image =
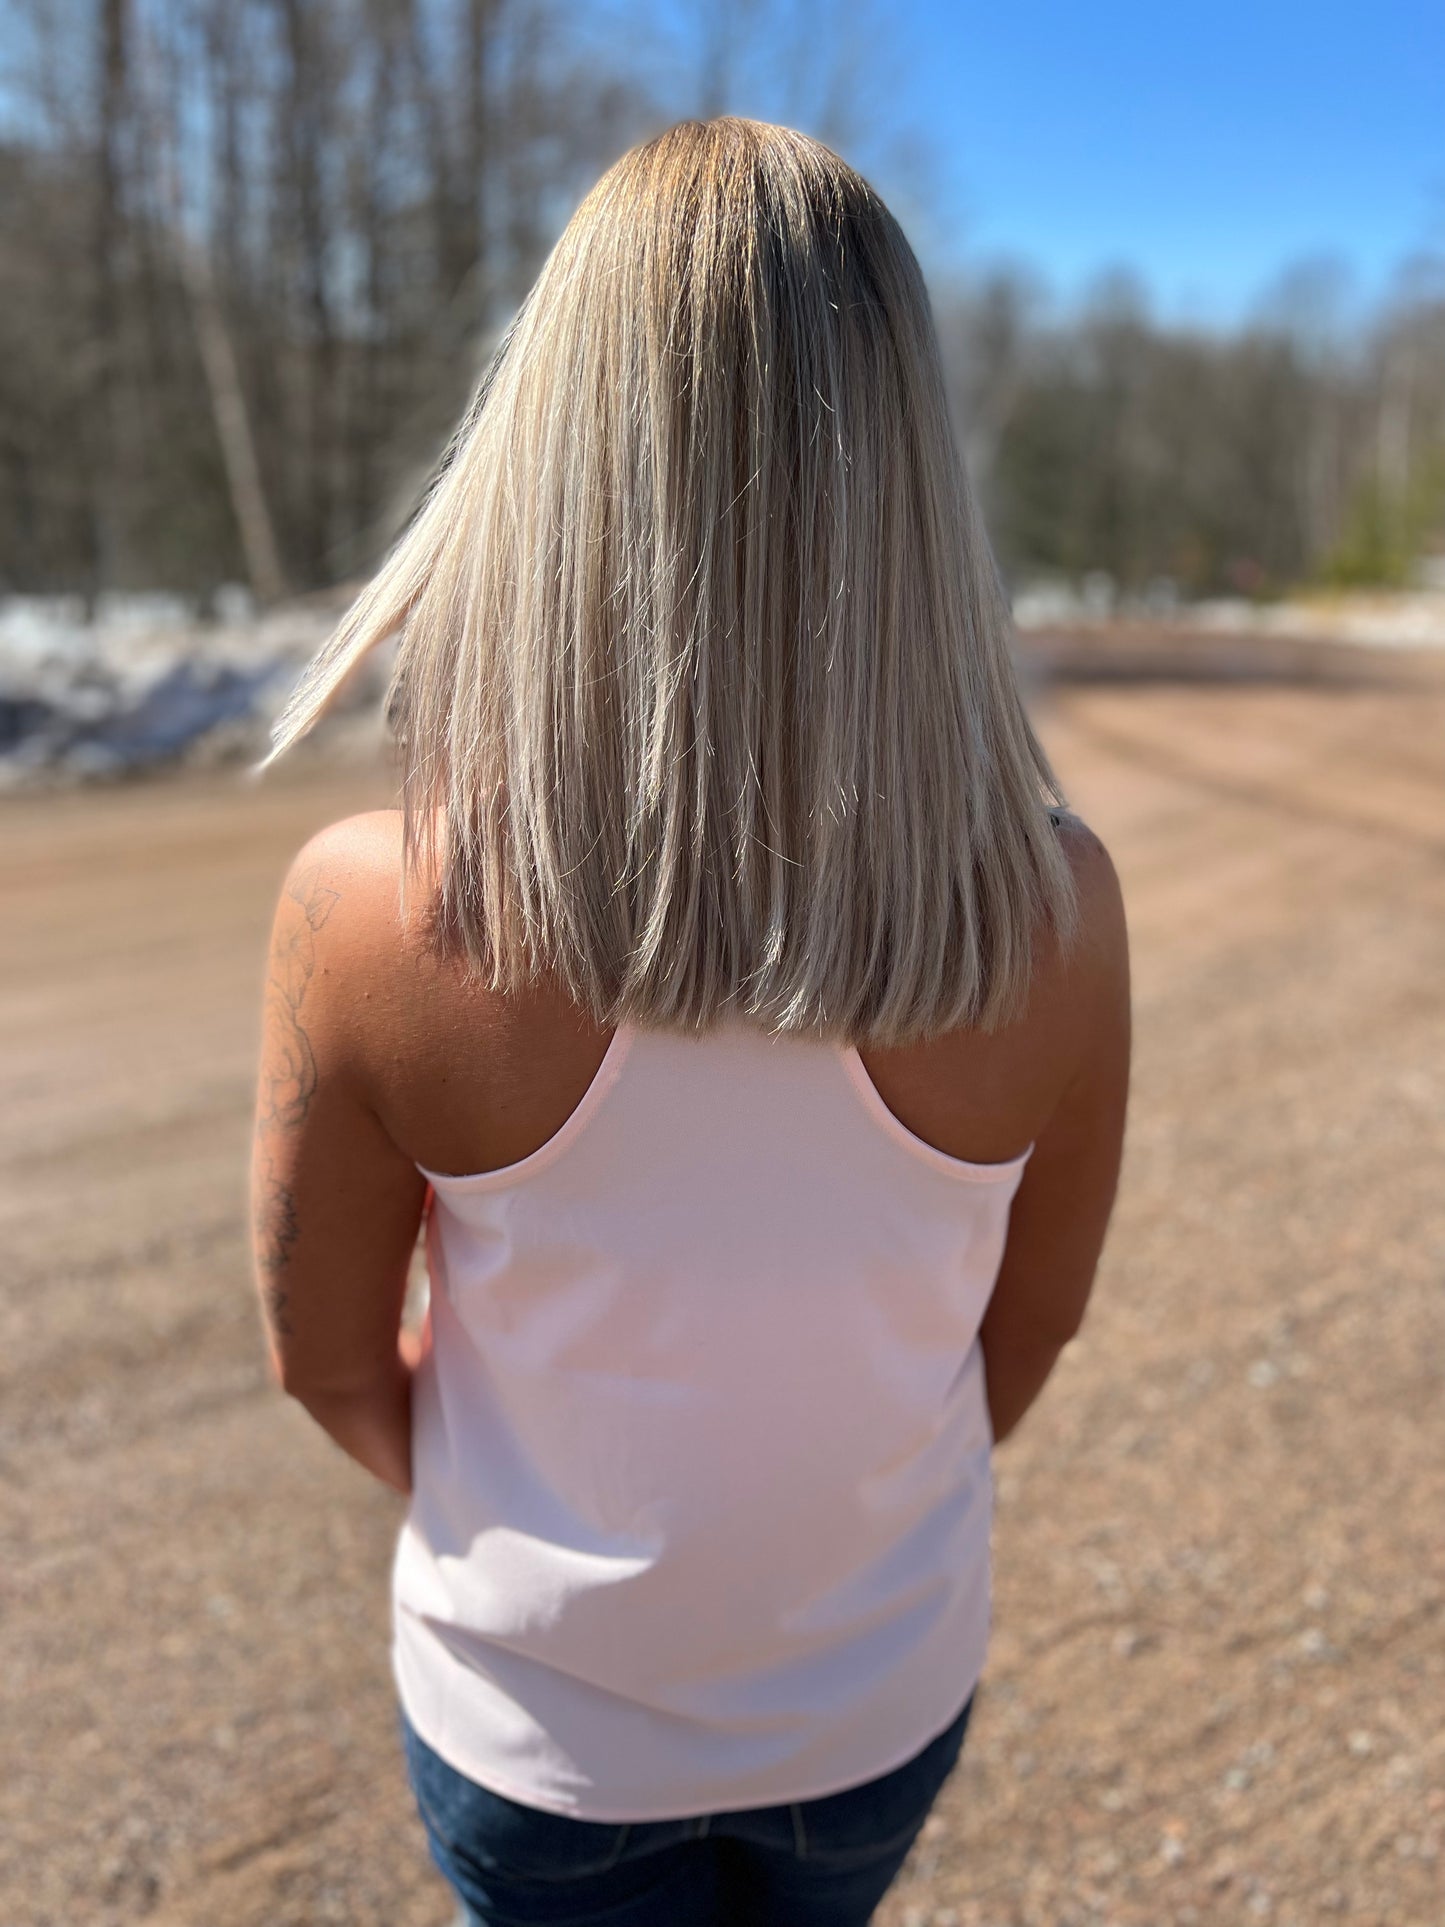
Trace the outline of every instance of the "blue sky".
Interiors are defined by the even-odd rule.
[[[744,22],[731,61],[733,110],[808,125],[810,92],[830,58],[851,39],[863,116],[859,138],[845,149],[892,200],[906,195],[907,172],[889,161],[889,143],[928,150],[933,223],[918,215],[915,238],[931,269],[1005,256],[1029,263],[1064,301],[1074,299],[1106,268],[1129,265],[1143,277],[1161,314],[1226,325],[1248,311],[1288,265],[1331,257],[1352,273],[1358,301],[1377,299],[1401,259],[1428,246],[1445,254],[1445,0],[1212,0],[1080,0],[1016,0],[987,6],[946,0],[796,1],[792,14],[815,21],[794,43],[814,50],[800,61],[776,35],[790,13],[763,0],[715,0]],[[658,0],[684,44],[711,9]]]
[[[920,56],[908,60],[907,93],[919,126],[932,130],[939,146],[941,203],[957,207],[963,251],[1025,255],[1066,288],[1078,287],[1106,264],[1127,262],[1142,271],[1165,309],[1224,319],[1242,309],[1290,261],[1335,254],[1356,271],[1366,292],[1379,288],[1404,256],[1430,242],[1445,252],[1445,0],[1358,0],[1352,5],[1219,0],[1208,6],[1116,0],[990,8],[917,0],[901,12]]]

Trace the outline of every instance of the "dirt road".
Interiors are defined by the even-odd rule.
[[[885,1927],[1184,1927],[1185,1923],[1439,1927],[1445,1885],[1445,684],[1410,686],[1093,682],[1040,698],[1040,722],[1074,802],[1109,841],[1125,883],[1136,955],[1137,1075],[1122,1197],[1089,1322],[1036,1413],[1000,1453],[994,1650],[964,1760],[882,1918]],[[284,862],[314,826],[391,799],[380,774],[308,761],[252,787],[223,774],[6,802],[0,808],[0,1333],[0,1449],[5,1657],[0,1715],[0,1920],[7,1927],[304,1927],[324,1922],[434,1927],[450,1918],[403,1784],[386,1656],[386,1573],[399,1511],[267,1385],[247,1272],[243,1195],[263,945]]]

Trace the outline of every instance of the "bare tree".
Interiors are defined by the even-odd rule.
[[[262,599],[364,570],[409,513],[484,361],[584,189],[625,146],[682,113],[738,112],[804,126],[863,166],[915,234],[943,236],[927,150],[895,109],[901,41],[876,0],[711,0],[700,10],[616,0],[578,11],[557,0],[1,0],[12,58],[0,94],[0,586],[35,588],[170,584],[199,594],[242,572]],[[1119,283],[1073,313],[1051,310],[1041,288],[1010,274],[942,283],[935,297],[956,413],[999,552],[1012,572],[1105,568],[1126,586],[1169,575],[1184,590],[1274,586],[1313,573],[1399,572],[1445,513],[1445,302],[1438,268],[1423,263],[1367,327],[1343,322],[1316,268],[1227,337],[1162,325]]]

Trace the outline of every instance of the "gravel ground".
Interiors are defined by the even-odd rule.
[[[1186,1923],[1435,1927],[1445,1918],[1445,1446],[1441,1277],[1445,1251],[1445,675],[1433,656],[1387,674],[1255,683],[1097,679],[1038,693],[1039,722],[1074,802],[1109,841],[1125,884],[1135,951],[1138,1068],[1121,1200],[1088,1323],[1039,1408],[1000,1453],[994,1649],[963,1759],[879,1927],[1185,1927]],[[313,827],[391,798],[375,765],[301,757],[255,788],[217,771],[0,804],[0,1207],[6,1256],[0,1290],[0,1589],[6,1632],[0,1723],[0,1917],[7,1927],[304,1927],[323,1922],[440,1927],[451,1915],[405,1792],[386,1657],[386,1575],[399,1511],[268,1387],[247,1273],[244,1191],[262,949],[283,864]]]

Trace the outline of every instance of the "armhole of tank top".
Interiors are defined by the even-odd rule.
[[[944,1174],[965,1182],[983,1183],[1000,1182],[1020,1174],[1035,1149],[1033,1141],[1014,1158],[1001,1162],[983,1163],[958,1159],[930,1144],[911,1130],[887,1106],[870,1077],[855,1046],[848,1046],[841,1053],[841,1061],[849,1081],[860,1098],[865,1109],[886,1134],[921,1161]]]
[[[617,1026],[595,1074],[575,1107],[555,1133],[528,1156],[507,1165],[476,1173],[458,1174],[438,1173],[417,1163],[416,1169],[440,1192],[460,1188],[474,1192],[504,1187],[528,1177],[550,1164],[574,1141],[591,1120],[615,1082],[635,1036],[634,1026],[624,1023]]]

